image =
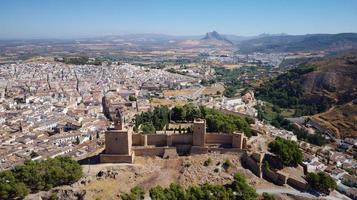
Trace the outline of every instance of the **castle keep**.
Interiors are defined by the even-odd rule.
[[[222,133],[206,133],[206,121],[202,119],[196,119],[193,123],[193,133],[175,134],[133,134],[132,130],[125,128],[120,111],[116,109],[116,113],[113,118],[114,124],[114,128],[109,128],[105,134],[105,144],[106,148],[104,153],[100,155],[100,163],[132,163],[135,156],[152,156],[171,157],[179,155],[196,154],[202,154],[215,151],[216,152],[240,152],[246,148],[247,139],[243,133],[224,134]]]

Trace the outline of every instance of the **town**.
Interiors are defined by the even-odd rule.
[[[185,69],[169,65],[162,68],[117,62],[103,62],[99,65],[87,64],[67,64],[58,59],[42,61],[32,61],[15,64],[5,64],[1,66],[1,164],[1,170],[7,170],[24,163],[25,160],[41,160],[58,156],[69,156],[79,161],[100,153],[102,162],[117,162],[109,152],[118,152],[115,148],[121,148],[122,141],[116,145],[106,135],[113,122],[106,116],[116,108],[120,108],[127,126],[132,130],[137,115],[152,110],[158,106],[174,107],[189,104],[204,106],[226,114],[255,119],[251,127],[253,134],[240,143],[238,151],[242,158],[242,163],[249,163],[247,168],[259,177],[264,178],[278,185],[290,185],[299,191],[308,189],[304,178],[307,173],[323,171],[329,174],[337,183],[337,190],[354,199],[357,194],[355,173],[357,169],[357,164],[354,158],[357,151],[357,140],[346,138],[324,146],[318,146],[299,139],[292,131],[274,127],[268,123],[257,119],[259,105],[264,105],[265,101],[257,100],[253,90],[241,90],[241,96],[224,97],[225,82],[217,78],[220,69],[213,66],[210,62],[230,67],[242,65],[242,84],[253,85],[267,76],[275,77],[282,73],[275,65],[277,61],[268,62],[264,59],[270,59],[272,55],[257,54],[255,58],[245,57],[239,60],[242,64],[235,64],[235,56],[216,57],[207,56],[202,63],[185,64]],[[285,177],[281,180],[277,180],[263,170],[264,161],[273,158],[263,154],[269,151],[268,143],[277,137],[296,142],[303,153],[303,161],[298,168],[283,168],[270,173]],[[163,131],[156,130],[157,139],[146,138],[146,129],[141,126],[141,133],[134,133],[129,143],[144,145],[159,145],[158,149],[141,149],[136,147],[132,150],[137,156],[144,155],[177,158],[177,152],[190,152],[187,146],[189,140],[182,137],[181,128],[193,126],[185,123],[175,124],[168,124],[179,132],[176,140],[174,135],[170,136],[170,144],[175,144],[178,149],[171,149],[168,141],[157,141]],[[322,131],[320,126],[311,122],[292,122],[303,129]],[[204,150],[200,148],[191,149],[191,152],[230,152],[228,148]],[[252,67],[252,63],[261,70],[262,78],[255,72],[251,76],[243,70]],[[232,145],[228,138],[216,139],[202,139],[215,144],[220,141]],[[129,163],[134,162],[134,156],[127,154],[118,159]],[[289,59],[289,55],[278,55],[273,59],[281,59]],[[173,128],[167,128],[165,135]],[[329,136],[327,132],[325,138],[332,140]],[[145,138],[138,137],[142,133]]]
[[[133,0],[70,0],[52,1],[30,0],[0,0],[0,200],[248,200],[357,200],[357,22],[357,1],[349,0],[250,1],[164,0],[147,1]]]

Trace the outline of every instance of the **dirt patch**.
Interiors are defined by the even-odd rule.
[[[188,102],[187,101],[181,100],[163,99],[153,98],[150,102],[153,107],[163,105],[171,106],[180,105],[184,105]]]
[[[313,117],[316,119],[322,124],[331,130],[335,133],[337,137],[352,137],[356,138],[357,136],[357,105],[355,104],[349,103],[341,106],[337,106],[324,113],[319,114]]]
[[[91,182],[84,184],[78,184],[78,188],[86,191],[85,199],[118,199],[121,193],[130,191],[130,189],[136,186],[140,186],[147,190],[157,185],[166,187],[173,183],[177,183],[186,187],[192,185],[203,184],[208,182],[214,184],[225,184],[233,182],[233,175],[238,172],[247,178],[248,183],[256,188],[277,187],[264,180],[257,177],[248,170],[243,168],[240,163],[240,155],[236,154],[226,154],[210,153],[212,154],[181,157],[174,159],[164,159],[157,157],[136,157],[134,164],[109,164],[90,166],[91,170],[88,170],[89,166],[84,166],[84,171],[87,177],[91,177]],[[95,177],[101,171],[114,171],[115,177]],[[227,159],[233,164],[229,167],[224,169],[223,164]],[[208,165],[204,165],[204,162],[210,158],[212,162]]]

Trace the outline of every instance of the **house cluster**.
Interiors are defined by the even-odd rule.
[[[54,63],[28,64],[12,64],[0,66],[0,153],[1,157],[0,164],[0,170],[8,169],[29,159],[37,160],[62,155],[67,155],[78,159],[102,148],[103,133],[107,127],[107,120],[102,111],[102,98],[104,93],[114,93],[122,98],[122,101],[129,102],[129,95],[136,95],[136,91],[121,86],[119,82],[100,79],[103,73],[94,74],[84,66],[74,66]]]
[[[330,148],[323,148],[312,145],[304,142],[300,142],[300,148],[304,150],[304,159],[303,164],[305,173],[316,172],[325,172],[335,179],[337,186],[337,190],[353,199],[357,199],[357,186],[356,182],[357,166],[357,162],[352,155],[345,152],[341,152]]]

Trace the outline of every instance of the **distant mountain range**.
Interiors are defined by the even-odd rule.
[[[344,50],[357,48],[357,33],[322,34],[293,35],[281,34],[263,34],[256,36],[249,37],[232,35],[225,35],[221,34],[216,31],[206,33],[204,36],[174,36],[159,34],[133,34],[114,36],[102,37],[97,39],[106,41],[117,42],[131,42],[137,45],[144,44],[152,44],[175,47],[191,48],[202,47],[220,47],[225,46],[239,49],[239,51],[243,53],[262,52],[288,52],[309,51],[332,50]]]
[[[283,34],[262,34],[257,36],[245,37],[247,36],[227,35],[221,34],[216,31],[212,31],[204,35],[188,36],[176,36],[161,34],[133,34],[119,35],[96,37],[92,37],[76,39],[48,39],[26,40],[0,40],[0,47],[5,47],[10,45],[33,44],[39,45],[39,44],[56,46],[57,45],[63,46],[81,44],[105,44],[106,47],[114,49],[127,49],[142,50],[178,48],[199,48],[222,47],[227,47],[235,49],[242,53],[263,52],[267,53],[272,52],[283,52],[316,51],[326,50],[331,51],[335,51],[353,49],[357,49],[357,33],[323,34],[291,35]]]
[[[331,50],[343,50],[348,49],[357,48],[357,33],[341,33],[339,34],[319,34],[297,35],[288,35],[266,36],[260,37],[243,41],[238,44],[239,49],[244,53],[259,52],[287,52],[308,51]]]

